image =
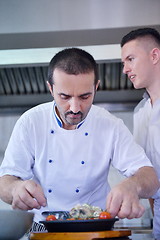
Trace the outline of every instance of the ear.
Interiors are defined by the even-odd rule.
[[[47,80],[47,84],[50,92],[53,97],[53,92],[52,87],[48,81]]]
[[[153,48],[151,52],[151,57],[153,64],[157,64],[157,63],[160,59],[160,49],[156,48]]]
[[[97,90],[100,83],[100,81],[99,79],[96,85],[95,90]]]

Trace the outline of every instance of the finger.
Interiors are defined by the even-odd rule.
[[[25,210],[26,211],[34,209],[28,206],[24,203],[21,201],[20,201],[16,203],[13,202],[12,204],[12,208],[14,209]]]
[[[135,204],[135,202],[127,204],[129,203],[125,202],[121,204],[123,205],[122,206],[118,214],[118,217],[121,218],[126,218],[130,219],[137,218],[141,217],[143,215],[144,211],[145,210],[143,206],[136,202]]]
[[[42,189],[40,185],[35,183],[36,182],[29,182],[29,184],[26,184],[26,189],[28,192],[32,197],[35,202],[32,201],[32,203],[35,207],[36,205],[36,208],[40,206],[46,206],[46,199]]]
[[[19,194],[14,196],[12,203],[13,208],[19,208],[25,210],[30,210],[34,208],[40,209],[39,208],[41,207],[35,199],[33,199],[33,197],[24,189],[23,188]]]
[[[112,195],[109,193],[107,197],[106,206],[107,211],[109,211],[112,199]]]
[[[140,204],[136,205],[138,204],[133,204],[132,207],[132,211],[130,215],[129,214],[128,219],[136,218],[140,218],[143,214],[145,210],[145,208]]]
[[[21,196],[20,197],[21,202],[23,202],[27,207],[28,205],[28,208],[34,209],[32,208],[40,209],[41,207],[41,206],[37,201],[35,198],[32,198],[34,197],[29,194],[27,193],[24,195],[27,197]]]
[[[25,201],[24,203],[22,199],[20,199],[19,195],[17,198],[12,201],[12,207],[13,209],[28,210],[32,210],[33,208],[27,205]]]
[[[123,219],[124,218],[128,218],[128,215],[129,217],[132,211],[132,205],[130,201],[122,201],[121,206],[117,215],[118,215],[119,218]]]
[[[118,213],[121,207],[121,198],[119,197],[115,197],[114,195],[114,198],[111,192],[109,195],[108,195],[106,208],[107,210],[111,215],[113,217],[117,216]]]

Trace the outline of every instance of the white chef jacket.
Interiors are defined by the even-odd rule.
[[[151,161],[157,173],[159,179],[160,181],[160,99],[157,100],[152,106],[150,96],[145,92],[143,100],[139,103],[135,109],[134,114],[134,136],[136,141],[142,146],[146,153],[148,157]],[[153,229],[153,234],[155,239],[160,239],[160,188],[154,196],[152,197],[156,200],[154,200],[154,208]]]
[[[141,145],[145,151],[148,157],[151,161],[157,173],[159,179],[160,181],[160,99],[159,99],[155,102],[153,106],[152,106],[150,97],[149,96],[146,91],[144,95],[144,97],[135,109],[134,114],[134,130],[133,132],[136,142]],[[159,196],[160,198],[160,189],[155,196],[155,197]]]
[[[141,147],[135,143],[131,134],[127,128],[123,123],[123,121],[117,118],[104,109],[93,105],[92,106],[84,122],[78,125],[77,129],[71,130],[67,130],[61,127],[54,110],[54,102],[39,105],[29,110],[20,117],[15,126],[8,145],[0,170],[0,176],[8,174],[17,176],[23,179],[33,179],[42,186],[45,195],[47,199],[47,206],[43,207],[39,210],[34,210],[36,223],[42,219],[41,212],[48,210],[69,210],[77,204],[87,203],[105,209],[106,203],[106,197],[110,189],[107,179],[110,163],[126,176],[130,176],[142,166],[152,166]]]

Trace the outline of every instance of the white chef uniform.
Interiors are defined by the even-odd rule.
[[[151,166],[150,162],[146,157],[142,148],[134,142],[132,135],[122,121],[112,115],[104,109],[97,106],[92,106],[85,120],[77,126],[76,130],[69,130],[63,129],[60,125],[60,121],[55,113],[54,106],[54,102],[39,105],[29,110],[20,117],[15,126],[6,151],[2,165],[0,169],[0,176],[7,174],[18,176],[23,179],[33,179],[42,186],[45,195],[47,199],[47,207],[43,207],[39,210],[34,210],[35,214],[35,222],[42,220],[41,212],[48,210],[69,210],[77,204],[87,203],[105,209],[106,203],[106,197],[110,189],[107,179],[110,163],[126,176],[131,176],[139,168],[143,166]]]
[[[151,161],[157,173],[159,179],[160,181],[160,99],[159,99],[155,102],[153,106],[152,107],[151,100],[146,92],[144,96],[143,100],[139,103],[135,109],[134,114],[134,135],[135,139],[144,149],[148,157]],[[152,197],[155,199],[154,204],[154,213],[153,232],[156,238],[160,240],[160,190]]]

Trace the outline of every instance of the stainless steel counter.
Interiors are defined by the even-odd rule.
[[[136,234],[134,231],[129,239],[134,240],[154,240],[154,239],[151,232],[150,232],[146,233],[148,232],[144,233],[140,232],[139,233],[137,232]]]

